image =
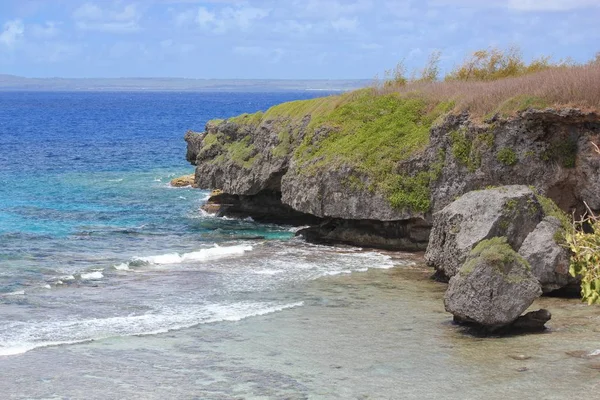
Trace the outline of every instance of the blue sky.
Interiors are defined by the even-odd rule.
[[[550,54],[556,59],[569,56],[578,61],[590,59],[600,48],[600,0],[255,0],[216,0],[206,1],[184,0],[0,0],[0,72],[31,77],[176,77],[201,78],[371,78],[403,60],[409,71],[422,65],[432,51],[442,51],[442,69],[448,71],[472,51],[490,46],[518,45],[526,58]]]

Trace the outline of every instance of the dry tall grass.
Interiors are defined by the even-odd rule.
[[[588,110],[600,111],[600,63],[591,63],[586,65],[557,67],[517,77],[504,78],[491,81],[472,81],[410,82],[404,85],[391,85],[385,86],[379,89],[385,93],[396,92],[408,95],[420,95],[435,103],[442,101],[455,101],[455,109],[459,111],[468,111],[474,116],[482,116],[494,112],[509,113],[530,107],[540,108],[553,107],[576,107]]]
[[[541,57],[526,63],[517,47],[512,47],[505,50],[494,48],[476,51],[439,82],[438,79],[440,52],[433,52],[419,78],[415,77],[408,79],[404,76],[405,69],[401,62],[392,75],[389,70],[383,85],[376,85],[377,89],[384,93],[397,92],[408,96],[415,95],[423,97],[433,105],[441,102],[454,101],[456,111],[468,111],[475,117],[492,113],[511,114],[517,111],[529,108],[564,107],[576,107],[588,110],[600,111],[600,52],[586,64],[577,64],[573,61],[565,60],[554,62],[548,57]]]

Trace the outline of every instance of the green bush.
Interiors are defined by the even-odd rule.
[[[516,164],[517,162],[517,156],[514,150],[513,150],[509,148],[503,148],[498,152],[497,157],[498,161],[499,161],[508,166],[512,166]]]
[[[589,304],[600,304],[600,218],[591,214],[587,217],[574,223],[572,231],[566,234],[566,241],[572,253],[570,264],[570,275],[581,278],[581,291],[582,299]],[[590,232],[585,232],[581,227],[588,224]]]

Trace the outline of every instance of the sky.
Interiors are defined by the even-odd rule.
[[[580,62],[590,59],[600,48],[600,0],[246,0],[89,0],[0,0],[0,73],[32,77],[59,77],[72,78],[95,77],[161,77],[249,79],[368,79],[379,76],[402,60],[408,72],[420,69],[433,51],[441,51],[441,69],[447,73],[473,51],[490,47],[518,46],[526,59],[546,55],[558,59],[569,57]]]

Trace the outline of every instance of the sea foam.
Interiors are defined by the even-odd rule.
[[[153,264],[165,265],[166,264],[178,264],[191,261],[206,261],[206,260],[222,258],[235,255],[240,255],[253,250],[252,246],[247,245],[225,246],[223,247],[215,245],[215,247],[203,249],[193,252],[181,254],[175,253],[171,253],[160,255],[144,257],[135,257],[133,261],[141,261]]]
[[[0,330],[0,356],[5,356],[21,354],[36,348],[81,343],[105,339],[112,337],[121,337],[145,335],[154,335],[187,328],[202,324],[236,321],[251,317],[264,315],[292,308],[303,306],[304,302],[299,302],[280,305],[269,303],[242,302],[229,304],[212,304],[201,306],[159,310],[152,313],[104,318],[38,321],[34,323],[21,322],[9,324]]]

